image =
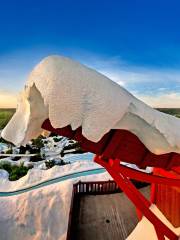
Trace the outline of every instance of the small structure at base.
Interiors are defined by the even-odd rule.
[[[136,215],[136,210],[133,204],[129,201],[124,193],[118,188],[117,184],[113,181],[101,181],[97,182],[79,182],[74,184],[73,188],[71,206],[69,217],[69,223],[68,227],[67,240],[77,240],[81,239],[85,240],[92,239],[102,240],[104,239],[125,240],[128,236],[133,230],[138,223],[138,219]],[[138,182],[134,182],[135,186],[139,188],[143,187],[141,191],[147,196],[149,196],[150,192],[149,186],[145,187],[144,188],[145,184]]]

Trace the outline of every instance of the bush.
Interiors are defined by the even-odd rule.
[[[66,165],[71,163],[69,162],[65,162],[65,161],[61,159],[60,163],[58,163],[55,165],[61,166]]]
[[[31,168],[29,167],[25,167],[23,163],[19,166],[11,165],[11,164],[7,162],[2,162],[4,163],[0,163],[0,169],[2,169],[6,170],[9,174],[9,180],[12,181],[18,180],[20,178],[26,175],[28,171]]]
[[[57,137],[53,137],[54,142],[59,142],[61,139]]]
[[[12,154],[12,149],[8,149],[6,152],[6,154]]]
[[[63,148],[64,152],[66,150],[70,150],[78,148],[80,148],[80,146],[78,142],[74,142],[68,145]]]
[[[43,160],[40,153],[36,154],[38,155],[32,156],[30,157],[30,161],[33,162],[38,162]]]
[[[19,154],[25,154],[27,149],[26,147],[22,146],[20,146],[19,149]]]
[[[6,140],[1,137],[0,138],[0,142],[5,144],[13,146],[13,144]]]
[[[45,146],[44,145],[44,144],[42,140],[43,138],[44,137],[40,136],[37,138],[32,140],[32,145],[39,149],[40,149]]]
[[[55,166],[55,161],[53,160],[49,160],[51,161],[46,161],[45,164],[47,168],[48,169],[53,168],[51,167]]]
[[[45,162],[47,169],[51,168],[56,165],[61,166],[66,165],[71,163],[69,162],[65,162],[65,161],[61,159],[60,162],[56,163],[56,161],[54,160],[50,160]]]
[[[69,150],[72,150],[71,153],[76,154],[80,154],[85,152],[80,146],[78,142],[72,142],[72,143],[64,147],[61,153],[61,157],[62,157],[66,154],[69,154]]]
[[[10,159],[14,160],[12,161],[17,161],[21,159],[21,157],[17,156]]]

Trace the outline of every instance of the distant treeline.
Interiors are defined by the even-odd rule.
[[[15,109],[10,109],[0,108],[0,129],[3,129],[11,118],[15,112]],[[176,116],[176,117],[180,117],[180,108],[157,108],[157,110],[158,110],[165,113]]]
[[[165,113],[175,116],[180,118],[180,108],[157,108],[157,110],[158,110]]]
[[[0,129],[3,129],[6,125],[13,115],[15,111],[15,109],[10,109],[0,108]]]

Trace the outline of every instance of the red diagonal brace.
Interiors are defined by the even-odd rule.
[[[119,172],[123,173],[130,178],[136,180],[149,183],[163,184],[165,185],[177,187],[180,187],[180,179],[174,179],[167,177],[157,176],[153,175],[130,168],[119,164],[119,160],[118,159],[118,164],[116,164],[116,168]],[[112,161],[114,161],[113,159]]]
[[[178,240],[178,236],[171,230],[149,209],[150,205],[150,203],[132,184],[128,178],[129,177],[122,173],[120,168],[119,167],[119,162],[117,161],[105,161],[99,157],[97,155],[94,160],[96,162],[106,168],[106,169],[116,182],[118,185],[127,196],[134,204],[143,214],[154,226],[156,231],[158,234],[157,235],[159,240],[164,240],[165,235],[168,239],[173,240]]]

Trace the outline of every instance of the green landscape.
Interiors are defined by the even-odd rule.
[[[13,115],[15,111],[15,109],[7,109],[3,108],[1,109],[0,110],[0,129],[3,129],[6,125]]]
[[[165,113],[175,116],[180,118],[180,108],[160,108],[156,109],[158,110]]]
[[[12,109],[0,108],[0,129],[3,129],[11,118],[15,112],[15,109]],[[168,114],[173,115],[180,118],[180,108],[157,108],[159,109],[156,109],[160,111]]]

